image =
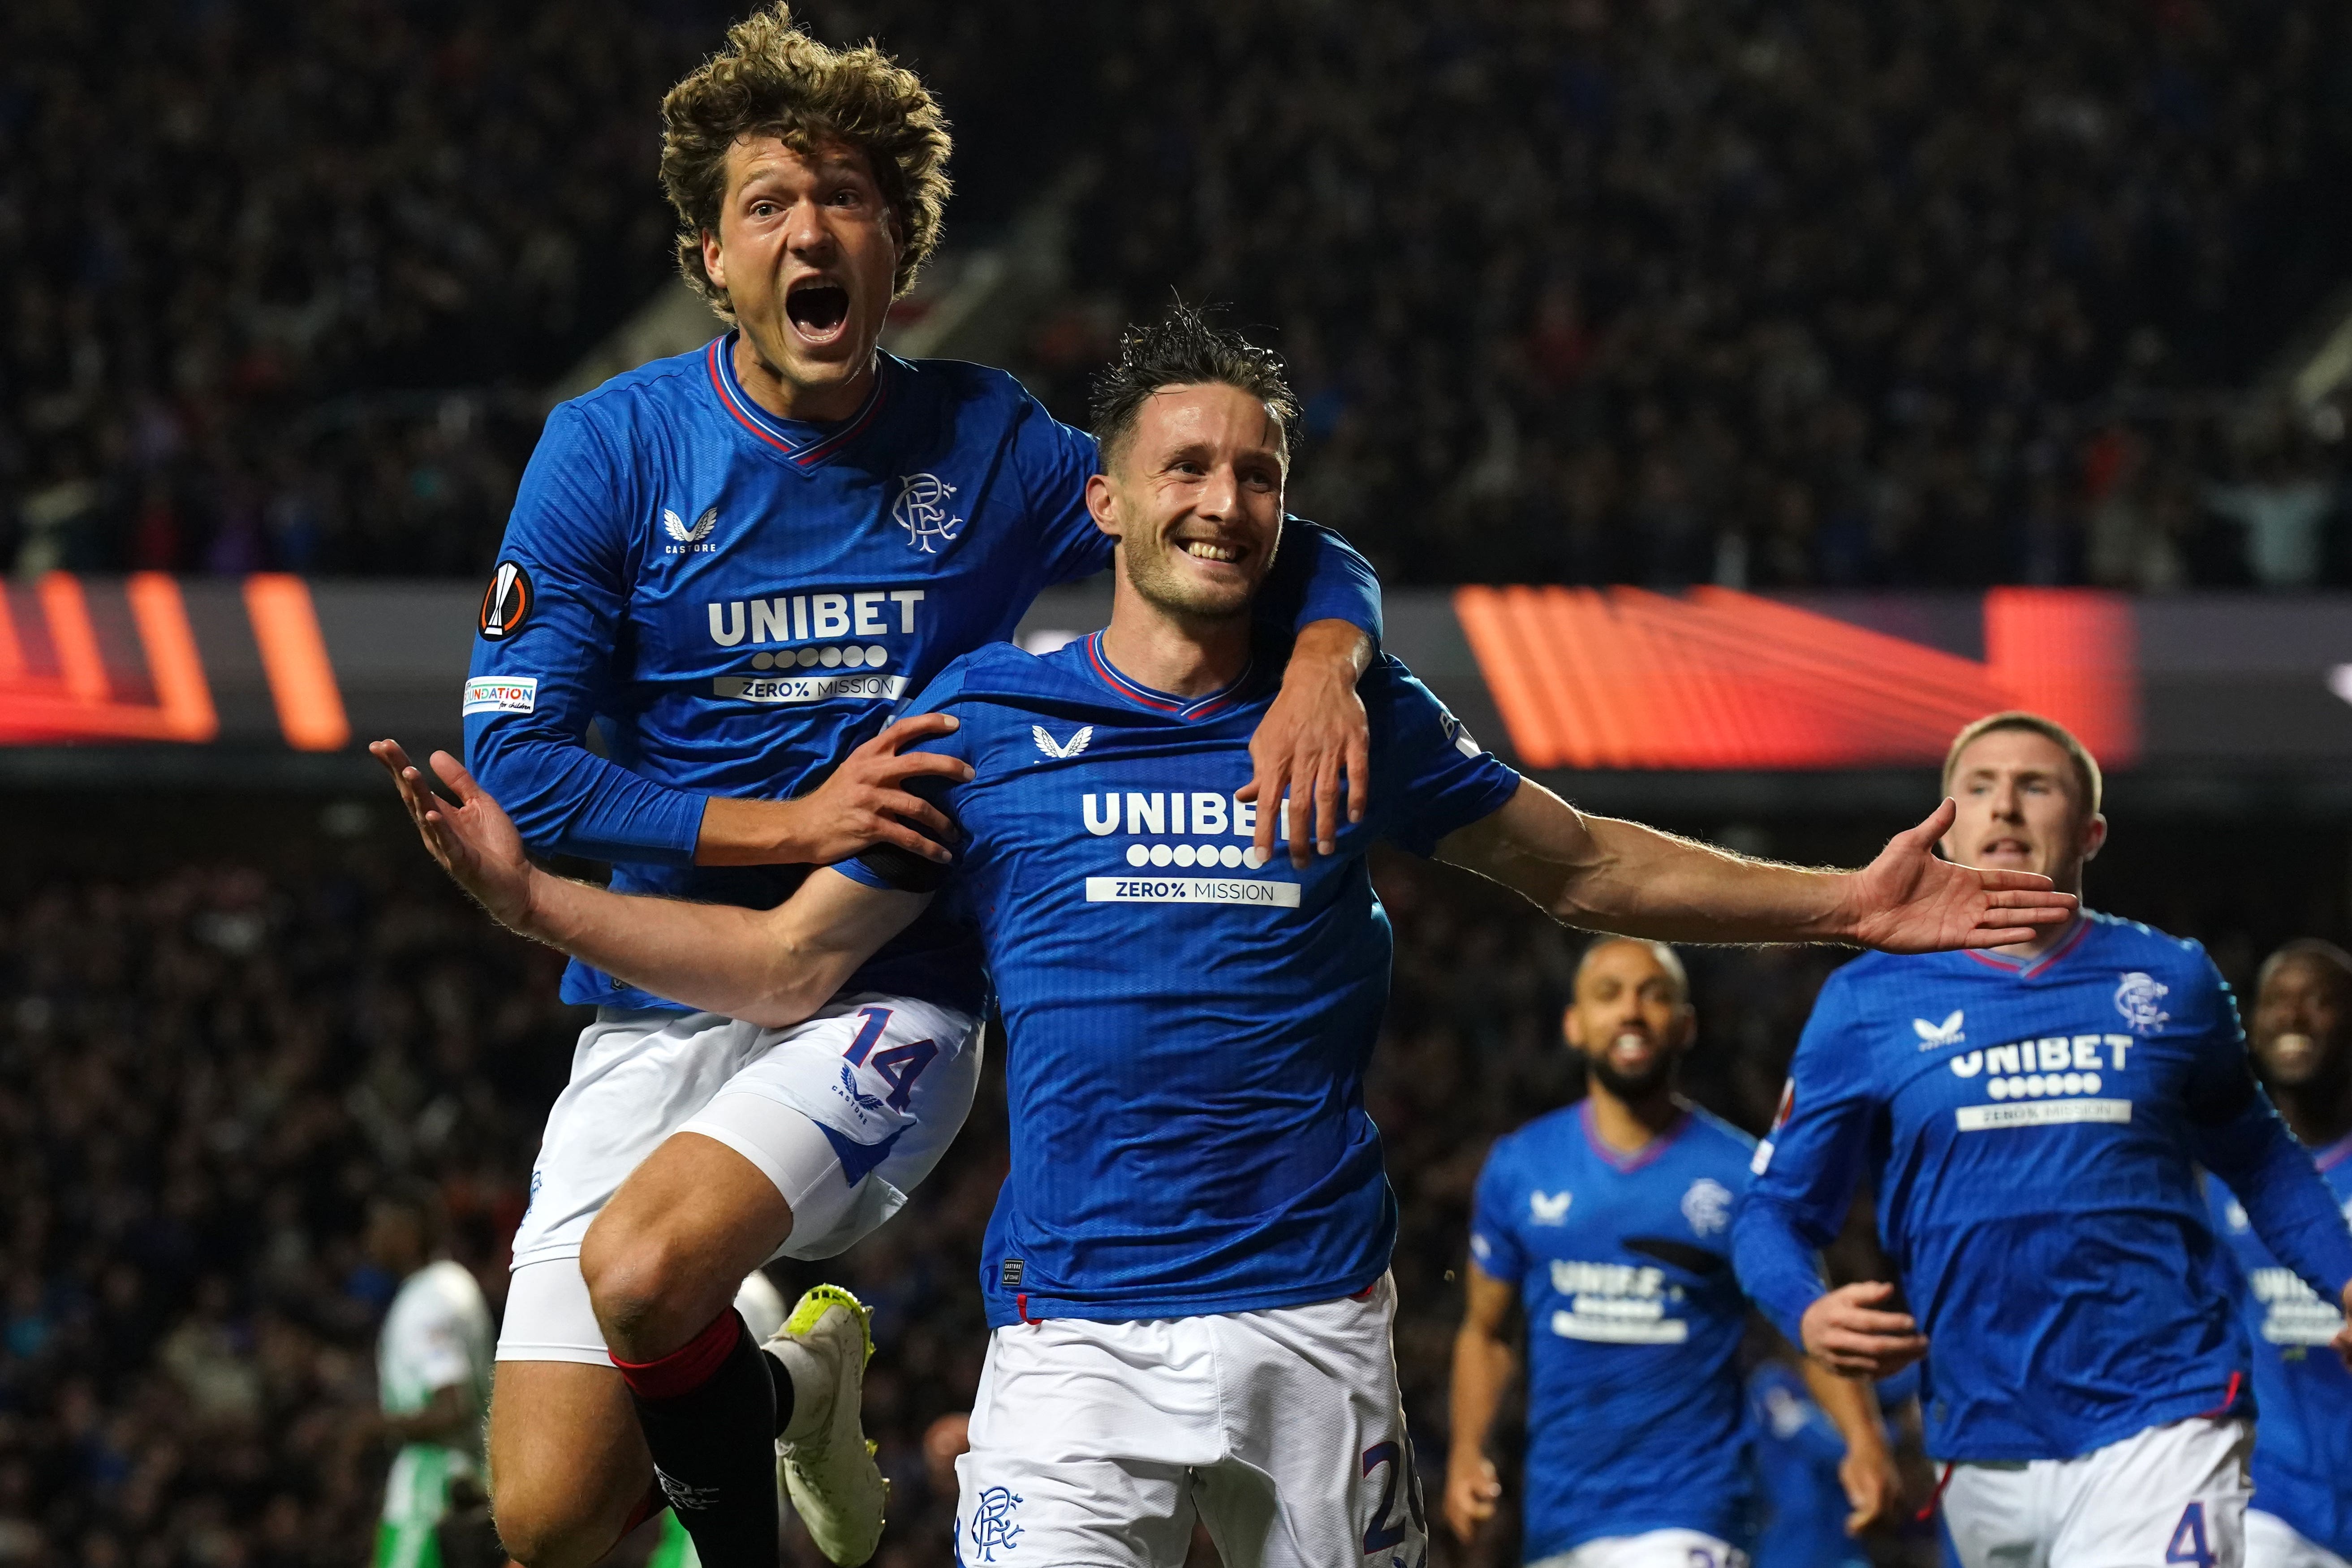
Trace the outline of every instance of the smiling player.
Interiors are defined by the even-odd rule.
[[[733,327],[704,351],[645,365],[554,411],[523,480],[482,612],[465,705],[468,755],[534,848],[614,862],[616,889],[758,908],[780,902],[811,866],[887,842],[920,856],[945,822],[906,786],[956,764],[898,748],[942,726],[927,717],[877,737],[891,707],[962,654],[1009,634],[1041,587],[1100,572],[1111,556],[1083,500],[1097,450],[997,370],[881,354],[880,328],[938,239],[950,138],[921,82],[870,47],[835,51],[799,33],[781,8],[751,17],[665,99],[661,177],[679,220],[681,268]],[[582,1568],[668,1492],[712,1568],[773,1557],[773,1467],[709,1468],[709,1435],[772,1426],[797,1511],[829,1558],[863,1563],[883,1527],[883,1482],[858,1430],[859,1385],[869,1343],[861,1306],[829,1289],[802,1301],[774,1347],[697,1340],[747,1272],[780,1247],[802,1258],[836,1254],[890,1215],[952,1139],[974,1092],[983,983],[970,941],[929,917],[875,952],[829,1008],[782,1033],[763,1031],[578,963],[565,972],[564,999],[598,1007],[542,1138],[500,1341],[489,1436],[495,1509],[507,1546],[532,1568]],[[1352,689],[1379,628],[1377,582],[1337,538],[1302,522],[1291,528],[1266,605],[1273,629],[1297,645],[1253,745],[1257,790],[1315,803],[1317,837],[1335,836],[1343,765],[1352,810],[1364,807],[1363,710]],[[755,1486],[767,1491],[767,1521],[712,1500]],[[709,1537],[719,1517],[739,1521],[740,1542]],[[583,743],[595,722],[606,756]]]
[[[1538,1119],[1496,1142],[1476,1185],[1465,1315],[1453,1361],[1453,1434],[1444,1510],[1465,1544],[1496,1511],[1502,1486],[1483,1448],[1517,1365],[1506,1331],[1514,1304],[1523,1304],[1528,1327],[1528,1401],[1522,1557],[1536,1568],[1742,1568],[1754,1504],[1738,1356],[1751,1314],[1730,1268],[1728,1224],[1737,1195],[1748,1186],[1754,1141],[1675,1093],[1676,1068],[1696,1037],[1697,1022],[1681,958],[1666,944],[1603,938],[1580,958],[1562,1033],[1586,1064],[1589,1089],[1584,1100]],[[1805,1380],[1843,1438],[1843,1470],[1855,1532],[1887,1519],[1901,1490],[1875,1407],[1864,1385],[1806,1362]]]
[[[1945,1465],[1942,1517],[1963,1568],[2123,1568],[2161,1563],[2236,1566],[2243,1552],[2250,1400],[2226,1258],[2210,1226],[2193,1168],[2200,1163],[2225,1182],[2273,1255],[2330,1300],[2352,1300],[2352,1231],[2253,1080],[2231,993],[2200,947],[2136,924],[2085,911],[2068,925],[1996,952],[1857,960],[1832,975],[1800,1042],[1781,1116],[1734,1227],[1741,1283],[1792,1340],[1841,1372],[1883,1375],[1925,1353],[1922,1403],[1927,1451]],[[2106,837],[2096,762],[2051,720],[2011,711],[1976,721],[1954,741],[1944,776],[1960,808],[1942,847],[1959,865],[2042,872],[2071,891]],[[1823,1290],[1813,1254],[1841,1229],[1857,1179],[1867,1173],[1877,1195],[1879,1230],[1912,1311],[1895,1310],[1889,1281]]]
[[[500,920],[627,980],[720,1014],[786,1029],[838,1005],[835,993],[940,900],[976,919],[1011,1036],[1012,1168],[985,1242],[982,1286],[993,1335],[961,1471],[962,1560],[1108,1565],[1181,1563],[1197,1514],[1231,1565],[1419,1561],[1425,1533],[1389,1346],[1395,1211],[1360,1085],[1385,999],[1391,941],[1364,860],[1376,837],[1482,871],[1563,920],[1703,941],[1838,940],[1910,949],[2021,939],[2072,906],[2038,877],[1953,868],[1928,854],[1948,805],[1855,874],[1774,867],[1577,811],[1496,762],[1392,658],[1366,675],[1372,805],[1325,859],[1268,865],[1245,795],[1251,737],[1275,697],[1250,612],[1284,542],[1283,493],[1296,408],[1274,356],[1181,310],[1129,336],[1097,401],[1105,469],[1087,481],[1089,510],[1119,557],[1110,626],[1042,659],[1001,643],[951,663],[917,702],[944,731],[923,742],[941,764],[927,780],[956,849],[952,872],[893,843],[813,877],[771,910],[623,896],[536,871],[499,809],[450,758],[432,759],[466,804],[446,806],[389,743],[378,743],[432,852]],[[696,1326],[669,1365],[740,1351],[731,1314]],[[872,1004],[840,1054],[854,1068],[896,1025],[888,1005]],[[714,1465],[755,1458],[766,1433],[739,1423],[711,1436]],[[716,1500],[749,1518],[755,1499],[737,1489]]]
[[[2352,1373],[2326,1348],[2344,1331],[2344,1313],[2277,1261],[2252,1233],[2246,1211],[2210,1176],[2206,1183],[2217,1226],[2241,1264],[2240,1300],[2252,1360],[2252,1382],[2260,1410],[2252,1464],[2255,1498],[2246,1523],[2248,1568],[2345,1568],[2352,1559]],[[2287,1127],[2313,1155],[2334,1196],[2352,1213],[2352,956],[2330,943],[2304,940],[2283,947],[2263,963],[2257,981],[2250,1032],[2253,1060]]]

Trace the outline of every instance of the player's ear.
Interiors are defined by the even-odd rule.
[[[1571,1005],[1564,1010],[1562,1016],[1562,1034],[1568,1044],[1580,1053],[1584,1047],[1584,1034],[1580,1015],[1576,1007]]]
[[[700,232],[700,243],[705,271],[714,288],[724,293],[726,287],[723,247],[717,232],[710,228],[703,228]]]
[[[2108,824],[2103,814],[2094,814],[2084,828],[2083,858],[2087,861],[2095,858],[2104,846],[2108,831]]]
[[[1087,508],[1099,531],[1115,541],[1121,538],[1117,518],[1116,491],[1108,473],[1098,471],[1089,476],[1086,484],[1085,498]]]

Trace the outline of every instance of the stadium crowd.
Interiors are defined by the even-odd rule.
[[[304,1568],[363,1561],[388,1456],[373,1427],[373,1336],[394,1288],[360,1247],[367,1194],[405,1176],[437,1183],[452,1216],[451,1247],[497,1303],[541,1120],[562,1081],[577,1018],[556,1004],[552,955],[496,933],[385,816],[376,837],[341,841],[293,831],[288,847],[119,876],[19,868],[0,898],[0,1564],[7,1568]],[[1575,940],[1454,874],[1391,857],[1379,876],[1399,937],[1394,1003],[1367,1090],[1402,1205],[1398,1350],[1426,1479],[1443,1474],[1445,1383],[1472,1183],[1491,1138],[1579,1092],[1577,1072],[1554,1034]],[[839,1259],[772,1270],[787,1297],[824,1278],[849,1285],[877,1309],[866,1415],[898,1497],[882,1564],[920,1568],[950,1562],[952,1499],[924,1458],[925,1432],[968,1404],[986,1341],[974,1276],[981,1232],[1006,1161],[1001,1079],[992,1080],[950,1157],[898,1219]],[[2177,857],[2146,837],[2102,864],[2094,900],[2210,938],[2224,969],[2242,981],[2267,945],[2294,931],[2340,927],[2342,889],[2311,844],[2217,835]],[[1703,1040],[1685,1079],[1695,1098],[1754,1130],[1769,1118],[1797,1031],[1834,952],[1785,949],[1692,953]],[[1853,857],[1876,831],[1859,826],[1743,842],[1806,859]],[[1510,1561],[1507,1536],[1469,1558],[1443,1544],[1441,1563]]]
[[[2316,195],[2352,165],[2352,123],[2340,89],[2352,64],[2352,16],[2310,0],[2132,0],[2060,7],[1992,0],[1794,0],[1329,5],[1162,0],[1120,8],[1132,27],[1103,67],[1113,84],[1152,85],[1114,127],[1078,237],[1078,271],[1101,295],[1048,325],[1044,357],[1081,370],[1105,323],[1180,290],[1276,328],[1307,405],[1309,443],[1296,507],[1351,531],[1393,581],[1624,581],[1769,585],[2095,582],[2134,587],[2342,580],[2342,455],[2274,416],[2220,417],[2211,392],[2246,384],[2338,278],[2344,218]]]
[[[2340,418],[2298,419],[2236,397],[2329,293],[2349,219],[2326,197],[2352,163],[2352,16],[2322,0],[2116,0],[2058,9],[2014,0],[1754,0],[1321,4],[1153,0],[1054,21],[1041,6],[838,0],[803,8],[827,37],[875,37],[925,71],[958,125],[956,232],[984,230],[1079,158],[1095,174],[1074,230],[1072,293],[1032,333],[1024,373],[1067,415],[1120,320],[1180,290],[1274,329],[1311,402],[1298,509],[1348,530],[1397,583],[1522,579],[1808,584],[2087,581],[2135,587],[2350,582]],[[625,1],[207,5],[26,0],[0,16],[0,558],[17,566],[472,575],[488,562],[550,384],[668,273],[668,219],[654,178],[655,103],[733,12]]]

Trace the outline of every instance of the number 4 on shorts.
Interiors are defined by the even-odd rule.
[[[2165,1561],[2168,1564],[2190,1564],[2197,1568],[2213,1568],[2215,1559],[2210,1548],[2202,1501],[2194,1501],[2187,1505],[2167,1547]]]

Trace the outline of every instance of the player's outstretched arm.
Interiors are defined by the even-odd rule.
[[[369,747],[393,778],[428,851],[500,924],[561,950],[634,985],[708,1011],[772,1027],[796,1023],[813,1015],[864,961],[921,912],[930,895],[873,889],[830,870],[819,869],[791,900],[770,910],[628,896],[550,874],[531,863],[510,819],[453,756],[436,752],[429,765],[458,797],[454,805],[439,796],[395,742],[383,741]]]
[[[1450,1399],[1453,1437],[1442,1504],[1444,1519],[1460,1542],[1470,1543],[1481,1524],[1496,1516],[1502,1489],[1496,1466],[1486,1455],[1486,1443],[1497,1412],[1517,1373],[1517,1357],[1506,1331],[1516,1295],[1508,1283],[1489,1276],[1474,1263],[1467,1269],[1465,1313],[1454,1347]]]
[[[1754,859],[1633,823],[1582,814],[1541,785],[1525,780],[1503,807],[1440,841],[1436,857],[1504,883],[1570,925],[1664,941],[1710,942],[1833,942],[1902,952],[1996,947],[2031,941],[2039,928],[2068,920],[2077,902],[2040,875],[1959,867],[1937,858],[1933,848],[1956,813],[1948,799],[1921,825],[1896,836],[1868,867],[1848,871],[1804,868]]]

